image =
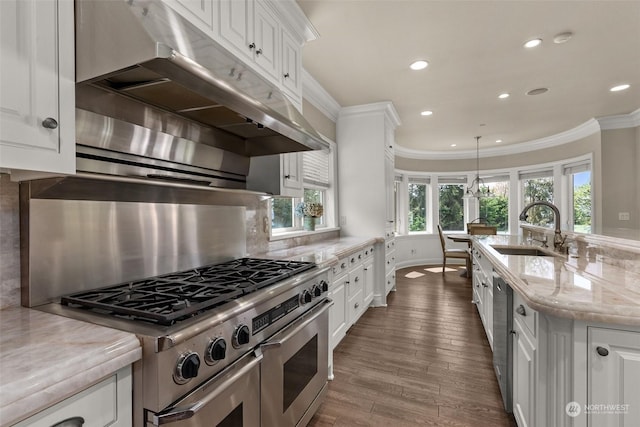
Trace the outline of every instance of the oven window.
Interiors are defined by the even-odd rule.
[[[240,405],[235,408],[232,412],[219,423],[215,427],[243,427],[243,407],[241,402]]]
[[[318,336],[316,335],[310,340],[303,347],[284,364],[284,373],[283,386],[284,390],[283,407],[283,414],[317,373]]]

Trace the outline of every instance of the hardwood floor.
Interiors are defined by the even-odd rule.
[[[457,271],[444,273],[426,271],[424,266],[401,269],[396,272],[397,291],[389,294],[387,307],[370,308],[350,330],[347,335],[334,351],[334,380],[329,382],[327,398],[308,425],[312,427],[337,426],[381,426],[392,427],[421,425],[444,426],[515,426],[512,416],[504,411],[497,381],[493,372],[491,351],[475,306],[471,302],[471,281],[459,276]],[[424,273],[420,277],[408,279],[405,275],[412,272]]]

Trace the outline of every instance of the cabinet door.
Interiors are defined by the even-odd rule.
[[[395,183],[394,160],[394,152],[388,149],[385,152],[384,168],[385,172],[385,196],[386,218],[387,225],[395,225]]]
[[[622,426],[626,427],[637,426],[640,419],[640,393],[638,393],[638,382],[640,378],[640,333],[602,328],[589,328],[588,349],[588,402],[590,409],[587,415],[589,426],[597,427]]]
[[[237,49],[237,52],[246,58],[253,58],[253,50],[249,47],[253,42],[253,0],[220,0],[219,5],[219,20],[220,18],[219,29],[221,38]]]
[[[490,346],[493,351],[493,288],[491,283],[486,283],[483,302],[485,317],[485,329]]]
[[[0,75],[0,167],[41,171],[71,173],[75,172],[75,127],[73,1],[1,0],[0,5],[0,46],[2,53],[2,71]]]
[[[200,28],[206,32],[211,31],[213,27],[213,0],[162,0],[183,16]]]
[[[282,84],[287,94],[297,101],[300,101],[302,97],[301,90],[301,69],[302,65],[301,54],[302,47],[294,41],[294,39],[284,27],[282,30],[282,68],[281,72],[282,76]]]
[[[375,274],[373,262],[373,259],[367,259],[363,264],[364,295],[364,302],[365,306],[369,305],[373,299],[374,293]]]
[[[527,335],[518,319],[514,319],[513,323],[515,332],[513,343],[513,413],[519,427],[531,427],[535,426],[535,415],[536,403],[535,399],[536,381],[536,347],[534,341]]]
[[[279,72],[280,68],[279,64],[280,28],[277,20],[259,1],[254,4],[254,44],[255,42],[254,57],[255,63],[265,72],[278,81],[280,81]]]
[[[282,195],[293,197],[302,197],[303,181],[302,158],[300,153],[286,153],[281,155],[282,183]]]
[[[329,312],[329,330],[330,350],[333,350],[339,343],[345,335],[347,327],[347,313],[346,306],[347,302],[346,289],[347,276],[345,274],[333,282],[330,297],[334,302],[334,303]]]

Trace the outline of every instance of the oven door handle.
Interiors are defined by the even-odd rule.
[[[284,334],[286,335],[278,340],[268,341],[260,345],[260,349],[265,350],[275,347],[279,347],[296,334],[314,321],[335,303],[329,298],[326,298],[325,300],[318,304],[301,318],[281,331],[278,335]]]
[[[255,367],[257,364],[261,363],[263,356],[259,349],[254,352],[255,359],[249,362],[228,378],[222,383],[216,386],[215,391],[211,392],[204,398],[188,406],[171,408],[165,412],[156,414],[149,413],[148,421],[154,425],[158,426],[175,422],[191,418],[200,410],[206,406],[240,378]]]

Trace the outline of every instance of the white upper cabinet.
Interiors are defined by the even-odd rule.
[[[166,3],[183,16],[185,16],[190,22],[194,23],[197,27],[206,32],[212,30],[214,27],[214,3],[210,0],[163,0]]]
[[[296,42],[291,33],[282,27],[282,66],[281,70],[282,78],[282,84],[286,94],[296,101],[301,103],[302,83],[302,43]]]
[[[75,173],[75,93],[74,70],[74,4],[72,0],[51,1],[21,0],[1,0],[0,5],[0,43],[2,54],[0,74],[0,167],[13,169],[60,173]]]
[[[253,62],[272,79],[279,80],[280,28],[278,21],[272,13],[260,2],[248,0],[221,0],[219,4],[220,27],[219,27],[221,39],[230,45],[225,46],[242,57]]]

